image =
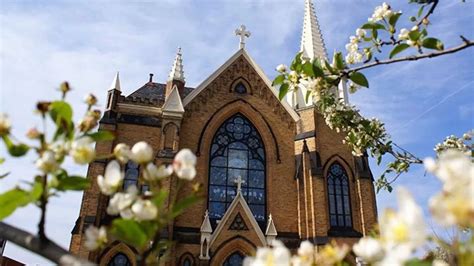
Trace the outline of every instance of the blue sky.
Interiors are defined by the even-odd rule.
[[[61,81],[68,80],[74,89],[69,98],[76,106],[81,106],[82,97],[89,92],[95,93],[103,104],[109,86],[115,72],[120,71],[123,92],[128,95],[147,81],[149,73],[154,73],[155,80],[163,82],[166,78],[178,46],[182,47],[187,85],[195,87],[231,56],[238,49],[238,40],[232,32],[242,23],[252,32],[246,48],[271,79],[275,76],[274,67],[281,63],[289,63],[298,50],[303,16],[303,1],[224,0],[186,1],[114,1],[110,0],[84,1],[24,1],[2,0],[0,6],[0,112],[8,112],[14,123],[13,133],[20,137],[32,126],[39,126],[39,120],[31,115],[37,100],[58,97],[55,89]],[[370,82],[370,89],[364,89],[349,99],[366,115],[379,117],[384,121],[394,140],[420,157],[433,156],[432,147],[446,136],[452,134],[459,135],[474,127],[474,48],[446,57],[382,67],[364,71]],[[328,52],[343,50],[348,38],[371,14],[374,7],[383,1],[314,0],[321,28]],[[474,6],[472,1],[441,1],[436,14],[432,18],[430,34],[444,40],[446,48],[460,43],[459,34],[474,40]],[[65,248],[69,246],[70,232],[78,215],[82,193],[68,193],[52,201],[47,217],[48,223],[47,234]],[[439,189],[439,182],[433,177],[425,174],[420,166],[400,178],[397,184],[407,186],[415,195],[418,202],[425,205],[429,197]],[[10,176],[0,182],[0,192],[10,188],[21,180],[26,180],[36,172],[32,165],[34,156],[21,161],[12,159],[0,167],[0,172],[13,171]],[[38,208],[31,206],[19,210],[5,221],[34,232],[39,216]],[[51,263],[9,243],[5,251],[6,255],[32,265],[47,265]],[[404,20],[417,11],[404,0],[391,1],[393,9],[405,11]],[[395,205],[394,194],[383,192],[378,194],[378,209]],[[85,174],[86,168],[74,167],[74,173]],[[383,169],[371,163],[375,176]],[[0,153],[5,154],[3,146]]]

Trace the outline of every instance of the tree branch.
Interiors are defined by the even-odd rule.
[[[429,10],[425,15],[423,18],[418,21],[417,26],[419,26],[424,22],[422,21],[427,20],[430,15],[433,14],[433,13],[439,2],[439,0],[433,0],[432,5]]]
[[[66,266],[73,265],[95,265],[85,260],[81,259],[74,256],[64,249],[55,243],[49,240],[48,239],[44,240],[27,232],[2,222],[0,222],[0,237],[12,242],[13,243],[33,252],[43,257],[48,259],[57,264]]]
[[[380,65],[384,65],[396,63],[406,61],[414,61],[426,58],[430,58],[437,57],[442,55],[454,53],[460,51],[469,47],[474,46],[474,41],[469,40],[462,36],[460,36],[464,43],[461,45],[444,50],[426,54],[416,55],[398,58],[393,59],[381,60],[366,64],[343,71],[343,76],[347,76],[350,73],[359,71],[365,69]]]
[[[42,178],[43,190],[40,199],[40,203],[41,215],[40,220],[38,224],[38,234],[42,241],[43,240],[48,240],[46,236],[45,229],[46,209],[46,208],[48,201],[48,197],[47,192],[48,194],[47,185],[47,175],[45,174]]]

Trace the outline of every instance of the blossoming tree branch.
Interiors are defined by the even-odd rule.
[[[97,159],[108,159],[104,174],[96,177],[101,193],[110,197],[106,212],[114,218],[109,226],[87,228],[85,246],[91,250],[100,249],[116,239],[135,247],[139,254],[138,265],[153,264],[157,254],[173,244],[160,238],[160,231],[177,216],[199,199],[199,184],[194,184],[196,157],[187,149],[181,150],[170,165],[154,165],[153,150],[147,142],[139,142],[130,147],[122,143],[115,146],[112,154],[95,154],[94,142],[114,140],[114,135],[106,131],[95,132],[101,112],[93,109],[98,100],[91,94],[85,100],[87,109],[84,116],[77,124],[73,122],[73,107],[65,100],[70,88],[67,82],[60,85],[61,99],[37,103],[37,113],[44,126],[40,129],[33,128],[27,132],[28,143],[18,140],[11,132],[11,123],[6,114],[0,114],[0,135],[11,157],[23,157],[28,153],[35,153],[38,174],[20,185],[0,195],[0,220],[5,219],[18,208],[34,203],[41,211],[35,235],[0,221],[0,236],[61,265],[88,265],[87,261],[75,257],[49,239],[45,233],[46,217],[49,199],[69,190],[83,190],[91,184],[89,179],[69,172],[64,166],[65,159],[69,157],[77,164],[85,165]],[[385,3],[375,9],[368,22],[359,28],[346,46],[347,53],[335,52],[331,62],[324,59],[311,61],[298,54],[288,69],[284,64],[277,67],[279,74],[272,83],[280,88],[280,98],[303,87],[308,91],[307,97],[313,97],[317,109],[324,117],[328,126],[347,135],[344,140],[356,156],[368,151],[380,164],[383,156],[390,155],[394,159],[376,182],[377,187],[392,190],[392,184],[401,173],[409,171],[411,164],[424,164],[427,170],[438,177],[443,184],[442,191],[431,198],[429,207],[433,216],[440,226],[454,228],[460,231],[474,229],[474,173],[472,131],[460,137],[450,136],[435,147],[437,158],[421,159],[393,142],[380,120],[363,118],[355,107],[344,103],[335,96],[335,89],[341,83],[347,83],[353,94],[361,87],[368,87],[369,83],[361,70],[385,65],[446,55],[460,51],[474,45],[472,41],[460,35],[459,46],[445,48],[442,41],[429,35],[430,17],[434,14],[439,0],[410,0],[419,12],[408,19],[409,27],[398,29],[398,22],[404,15]],[[385,210],[380,220],[379,228],[369,236],[365,236],[352,247],[352,252],[366,265],[447,265],[447,261],[431,256],[422,261],[413,255],[428,243],[438,245],[450,254],[451,264],[474,265],[474,238],[471,230],[467,237],[457,237],[451,242],[429,235],[421,207],[417,205],[408,190],[400,187],[397,191],[399,210]],[[271,247],[259,248],[255,257],[246,258],[245,265],[342,265],[351,248],[331,243],[319,249],[307,240],[303,242],[294,256],[280,241],[274,241]],[[141,166],[140,181],[149,186],[150,190],[141,194],[134,185],[120,192],[124,180],[124,166],[129,160]],[[177,190],[190,181],[194,191],[184,199],[167,201],[169,191],[162,184],[173,175],[177,177]],[[397,56],[404,51],[412,51],[411,55],[403,57]],[[0,173],[0,178],[9,178],[9,173]],[[388,58],[381,60],[377,57],[388,53]]]
[[[398,29],[398,23],[403,16],[403,12],[394,10],[387,2],[376,8],[367,22],[355,31],[355,35],[350,37],[345,47],[347,51],[345,56],[340,52],[335,52],[331,62],[325,59],[310,60],[301,53],[297,54],[289,68],[283,64],[278,66],[277,70],[280,74],[274,79],[273,85],[279,86],[279,96],[281,100],[287,93],[293,93],[302,87],[306,89],[306,100],[312,97],[319,112],[323,115],[328,126],[338,132],[343,131],[346,135],[344,142],[351,147],[354,156],[361,156],[368,150],[380,165],[383,155],[391,155],[394,160],[387,165],[386,169],[376,181],[377,190],[383,189],[392,190],[391,184],[403,173],[408,171],[411,164],[423,164],[420,158],[393,142],[387,132],[383,123],[375,118],[370,119],[363,117],[355,107],[345,103],[336,96],[337,87],[341,84],[348,86],[350,93],[354,93],[362,87],[369,87],[369,82],[361,70],[397,63],[424,59],[451,54],[474,46],[474,42],[460,35],[460,45],[445,49],[443,42],[428,34],[428,29],[431,25],[430,18],[438,4],[438,0],[410,0],[410,2],[419,5],[417,15],[409,18],[410,27]],[[458,148],[462,150],[470,150],[469,146],[465,145],[462,137],[457,139],[457,144],[452,148]],[[405,50],[413,53],[404,57],[396,57]],[[388,59],[377,58],[388,54]]]

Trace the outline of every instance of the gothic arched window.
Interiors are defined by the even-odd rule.
[[[247,93],[247,89],[243,83],[241,82],[240,82],[235,86],[234,91],[240,94],[243,94]]]
[[[244,255],[243,255],[239,252],[235,252],[231,255],[224,261],[223,266],[241,266],[243,263]]]
[[[110,266],[130,266],[132,265],[130,261],[126,255],[122,253],[116,253],[118,254],[114,255],[107,265]]]
[[[342,165],[335,161],[330,167],[328,172],[327,183],[329,203],[329,208],[330,226],[334,228],[352,228],[352,222],[350,202],[349,185],[349,179],[347,174],[345,170]]]
[[[240,114],[236,114],[224,122],[217,131],[212,142],[210,154],[209,189],[208,201],[209,209],[209,216],[213,223],[222,218],[226,210],[236,195],[236,185],[235,181],[239,176],[245,181],[242,185],[242,193],[246,200],[256,220],[260,223],[264,224],[266,216],[265,177],[265,153],[262,139],[256,128],[251,123],[247,118]]]
[[[183,262],[183,264],[181,265],[186,266],[192,266],[191,260],[188,258],[186,258]]]
[[[134,185],[138,187],[139,169],[139,165],[130,160],[125,166],[125,175],[123,183],[123,190],[126,190],[129,186]]]

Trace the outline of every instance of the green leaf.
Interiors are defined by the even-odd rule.
[[[376,29],[372,29],[372,37],[375,41],[378,37],[378,31]]]
[[[280,86],[279,91],[279,100],[282,100],[288,92],[289,86],[289,84],[288,83],[284,83]]]
[[[344,69],[344,64],[343,57],[341,52],[336,52],[333,57],[333,65],[337,67],[336,68],[340,70]]]
[[[196,195],[191,195],[179,201],[174,205],[172,210],[171,213],[171,217],[169,218],[174,218],[179,215],[186,209],[195,203],[201,200],[201,198]]]
[[[416,41],[420,38],[421,34],[419,31],[410,31],[408,35],[409,35],[410,40],[415,41]]]
[[[109,141],[115,139],[115,134],[112,132],[105,130],[100,130],[100,131],[93,133],[86,134],[84,135],[90,137],[95,141]]]
[[[24,190],[19,188],[12,189],[0,195],[0,221],[7,217],[11,215],[17,208],[25,206],[30,203],[36,201],[40,197],[42,192],[42,187],[40,182],[36,182],[33,186],[31,191]]]
[[[395,27],[397,22],[399,18],[402,14],[403,13],[399,12],[394,14],[389,18],[389,24],[394,27]]]
[[[282,75],[278,75],[274,80],[273,79],[272,86],[279,85],[283,83],[285,79],[285,75],[284,74],[280,74]]]
[[[368,88],[369,86],[368,80],[366,78],[362,73],[358,72],[352,72],[349,76],[350,80],[357,84],[361,86],[366,87]]]
[[[158,192],[158,193],[154,198],[153,196],[152,202],[158,207],[163,207],[163,206],[165,202],[168,197],[168,191],[163,189]]]
[[[418,17],[422,17],[421,16],[425,7],[425,5],[422,5],[419,9],[417,15]]]
[[[416,259],[412,259],[406,262],[405,265],[408,266],[428,266],[432,265],[432,263],[428,261],[418,259],[417,257]]]
[[[115,219],[112,223],[112,227],[111,232],[117,237],[127,243],[131,245],[139,248],[143,246],[147,243],[148,238],[146,233],[139,223],[133,220],[121,219]]]
[[[383,30],[386,30],[385,26],[381,24],[376,23],[372,23],[370,22],[365,24],[360,28],[365,29]]]
[[[305,97],[305,102],[308,103],[309,98],[312,94],[311,90],[307,90]]]
[[[394,47],[394,48],[390,53],[389,57],[390,59],[394,57],[397,54],[401,52],[410,47],[408,44],[404,43],[401,43],[403,44],[400,44]]]
[[[313,68],[313,64],[310,62],[308,61],[302,65],[302,67],[303,73],[310,77],[313,77],[314,75]]]
[[[422,43],[422,46],[428,49],[433,49],[438,50],[440,51],[444,49],[444,46],[442,42],[438,39],[429,37],[430,38],[425,38]]]
[[[323,77],[324,75],[324,70],[323,72],[322,68],[318,62],[316,62],[319,60],[316,60],[315,62],[314,60],[313,66],[313,70],[314,76],[315,78],[319,77]]]
[[[58,125],[62,124],[64,122],[68,124],[72,122],[73,111],[71,107],[67,102],[63,101],[55,101],[51,103],[49,113],[52,120]]]
[[[296,55],[290,66],[291,71],[292,70],[299,71],[301,69],[301,65],[302,61],[301,58],[302,52],[301,52],[297,54]]]
[[[0,165],[4,163],[5,162],[5,158],[0,157]]]
[[[79,190],[77,191],[83,190],[89,187],[90,183],[90,180],[85,178],[81,176],[67,176],[58,180],[58,184],[56,188],[61,191],[72,190]]]
[[[20,143],[15,145],[7,135],[3,135],[2,138],[5,144],[10,155],[14,157],[19,157],[24,155],[28,152],[30,148],[28,145]]]
[[[327,60],[324,60],[325,66],[327,70],[333,74],[337,74],[337,71],[335,71]]]

